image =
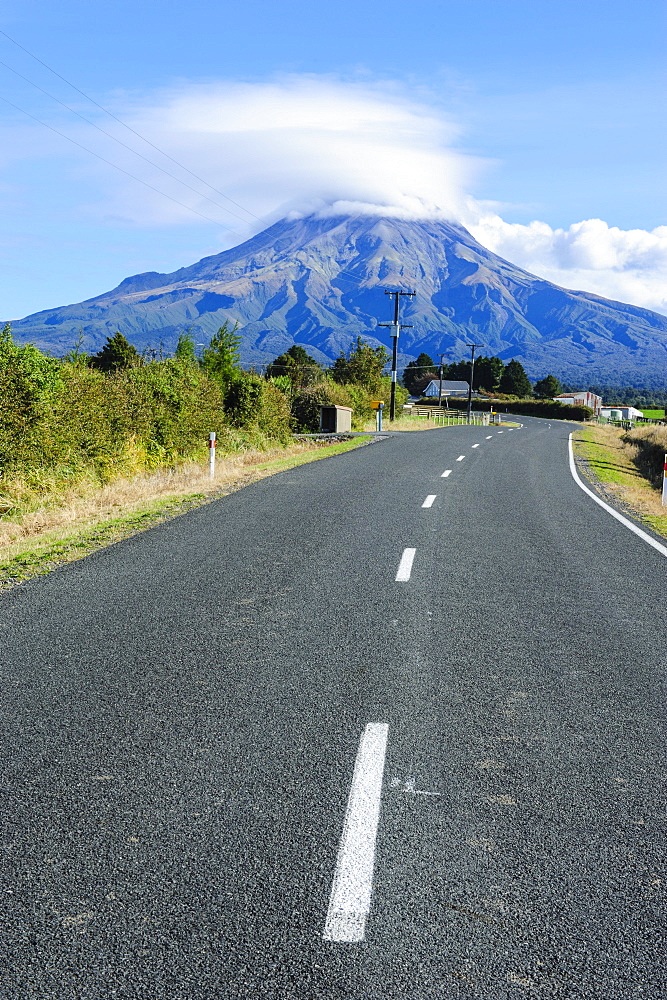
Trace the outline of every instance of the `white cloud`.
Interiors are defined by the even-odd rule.
[[[238,203],[233,205],[106,117],[99,124],[201,192],[195,193],[87,126],[74,133],[77,139],[182,204],[176,204],[95,160],[80,161],[78,172],[103,195],[86,210],[98,220],[139,227],[186,226],[198,220],[188,208],[220,223],[218,248],[211,248],[208,229],[206,253],[235,244],[279,217],[292,213],[363,212],[410,217],[440,217],[462,221],[483,245],[534,274],[566,287],[576,288],[667,313],[667,229],[622,231],[594,218],[558,230],[539,220],[526,225],[505,222],[495,210],[471,197],[480,171],[492,165],[457,149],[462,129],[431,103],[415,101],[397,84],[348,82],[314,75],[292,75],[269,82],[186,84],[143,98],[116,98],[115,110],[131,127]]]
[[[590,292],[667,314],[667,225],[652,230],[624,230],[608,226],[603,220],[591,219],[573,224],[567,229],[553,229],[544,222],[534,221],[527,225],[508,223],[498,215],[479,212],[477,219],[467,225],[477,240],[489,249],[532,273],[562,286]]]
[[[314,76],[292,76],[270,83],[223,83],[185,86],[119,111],[132,127],[261,219],[338,201],[358,203],[405,215],[458,217],[463,209],[465,194],[482,163],[454,149],[460,129],[436,110],[414,102],[394,85],[347,83]],[[192,222],[188,212],[149,192],[124,182],[108,208],[109,213],[139,223]],[[230,217],[160,174],[148,171],[151,183],[199,211],[228,223]],[[114,126],[115,133],[126,142],[128,135]],[[167,168],[177,173],[179,169],[165,161]],[[230,205],[230,212],[247,216]],[[153,159],[158,154],[143,148]],[[226,204],[214,193],[211,198]]]

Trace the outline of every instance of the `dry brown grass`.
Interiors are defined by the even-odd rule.
[[[647,451],[650,446],[667,451],[667,428],[649,426],[637,427],[628,432],[614,426],[590,424],[580,430],[575,437],[575,452],[585,460],[586,470],[610,497],[618,500],[641,520],[645,521],[658,533],[667,537],[667,509],[661,505],[661,474],[659,481],[659,488],[654,476],[649,476],[650,463],[647,459]]]
[[[664,457],[667,452],[667,425],[644,425],[638,424],[630,430],[623,433],[622,438],[627,449],[637,467],[646,478],[657,488],[662,488],[662,477]]]

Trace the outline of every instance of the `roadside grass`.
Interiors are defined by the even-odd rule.
[[[394,422],[389,421],[388,406],[383,413],[383,431],[393,430],[400,431],[415,431],[433,428],[443,425],[437,423],[428,416],[421,417],[414,415],[407,415],[402,413]],[[362,427],[362,431],[375,432],[376,424],[374,417],[364,423]]]
[[[649,409],[641,408],[641,412],[643,413],[644,417],[652,419],[665,419],[665,411],[663,408],[659,409]]]
[[[90,484],[80,484],[56,504],[51,496],[45,507],[17,517],[0,516],[0,591],[36,576],[46,574],[59,565],[79,559],[97,550],[261,479],[291,468],[358,448],[372,440],[370,436],[332,444],[297,441],[285,448],[220,457],[216,463],[216,476],[211,480],[207,463],[187,462],[176,468],[117,481],[93,490]]]
[[[621,502],[636,516],[663,537],[667,537],[667,509],[661,504],[661,493],[641,471],[637,464],[641,452],[637,445],[624,439],[624,430],[608,425],[589,425],[578,430],[573,439],[574,453],[585,461],[584,472],[588,471],[593,480],[603,485],[606,491]]]

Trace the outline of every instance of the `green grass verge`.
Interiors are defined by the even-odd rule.
[[[624,450],[620,435],[615,438],[604,439],[599,432],[605,429],[592,426],[579,430],[573,440],[575,454],[582,457],[594,479],[610,487],[612,492],[622,501],[631,507],[637,519],[646,523],[658,534],[667,537],[667,510],[661,514],[660,494],[642,474],[634,463],[631,456]]]
[[[277,458],[251,465],[240,471],[238,480],[228,483],[218,491],[163,497],[155,501],[146,501],[133,507],[132,511],[109,518],[102,518],[91,523],[90,519],[75,526],[63,537],[62,530],[48,531],[25,539],[20,551],[4,561],[0,557],[0,592],[31,578],[49,573],[58,566],[84,557],[97,550],[138,533],[204,504],[236,491],[256,480],[304,464],[327,458],[360,447],[373,439],[369,435],[331,445],[321,446],[311,452]]]

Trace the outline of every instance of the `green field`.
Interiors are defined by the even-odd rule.
[[[665,417],[665,410],[661,408],[662,409],[648,409],[639,407],[645,418],[662,419]]]

